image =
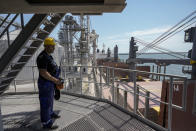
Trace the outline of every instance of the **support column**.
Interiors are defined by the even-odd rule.
[[[159,67],[159,73],[161,73],[161,64]],[[160,82],[160,77],[161,77],[159,74],[159,80]]]
[[[152,71],[154,74],[154,64],[152,67]],[[151,77],[152,81],[154,79],[154,75],[152,73],[152,79]]]
[[[166,65],[164,65],[164,74],[166,74]],[[165,80],[165,75],[163,79]]]
[[[159,68],[158,64],[157,66],[156,73],[158,73]],[[158,80],[158,75],[156,75],[156,80]]]
[[[150,92],[148,91],[146,91],[145,104],[145,110],[144,114],[145,118],[148,118],[149,112],[149,102]]]
[[[193,44],[192,48],[191,59],[192,69],[191,78],[195,80],[196,78],[196,26],[193,30],[194,34],[193,35]]]
[[[0,131],[3,131],[3,124],[2,119],[1,108],[1,104],[0,107]]]

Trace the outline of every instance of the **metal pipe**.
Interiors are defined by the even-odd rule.
[[[139,88],[140,87],[136,86],[137,90],[136,95],[136,110],[138,110],[139,100],[139,91],[140,93]]]
[[[98,68],[100,69],[100,88],[99,95],[100,93],[100,98],[102,98],[102,74],[103,70],[102,67]]]
[[[164,65],[164,74],[166,74],[166,65]],[[163,78],[165,81],[165,76]]]
[[[149,110],[149,98],[148,97],[150,97],[150,92],[148,91],[146,91],[146,95],[147,97],[145,97],[145,110],[144,114],[145,118],[148,118]]]
[[[14,78],[14,82],[15,94],[16,92],[16,80]]]
[[[156,72],[158,75],[159,72],[158,73],[159,67],[157,64],[157,68]],[[158,80],[158,76],[157,74],[156,76],[156,80]]]
[[[161,64],[159,67],[159,73],[161,73]],[[159,76],[159,82],[160,80],[160,74]]]
[[[152,67],[152,72],[154,72],[154,64]],[[152,81],[154,79],[154,75],[152,73],[152,79],[151,77]]]
[[[5,19],[1,22],[0,27],[4,24],[10,15],[11,14],[8,14]]]
[[[124,105],[123,103],[124,109],[127,109],[127,91],[124,91]]]
[[[119,88],[119,84],[118,82],[116,87],[115,85],[114,87],[115,93],[114,91],[115,95],[115,101],[116,105],[118,103],[118,99],[117,95],[118,97],[117,92],[118,92],[117,89]]]
[[[117,88],[117,94],[116,99],[117,97],[116,104],[118,104],[119,98],[119,88]]]
[[[20,14],[21,20],[21,26],[23,30],[24,27],[24,20],[23,13]]]
[[[3,126],[2,116],[1,105],[0,106],[0,131],[4,131]]]
[[[0,35],[0,40],[1,38],[8,29],[10,26],[12,24],[19,14],[16,14],[14,17],[6,27],[2,32]]]
[[[82,67],[80,67],[80,80],[81,78],[80,86],[81,84],[80,89],[80,94],[84,94],[82,92],[82,80],[83,82],[82,75]]]
[[[187,78],[184,82],[183,89],[182,102],[183,111],[186,111],[186,107],[187,93],[187,86],[188,88],[187,82]]]
[[[8,44],[8,49],[10,46],[10,40],[9,31],[9,27],[6,32],[7,32],[7,36]]]
[[[134,112],[136,115],[137,111],[137,93],[136,95],[137,90],[136,79],[136,72],[133,72],[133,76],[134,88]]]
[[[188,79],[186,78],[188,77],[175,75],[165,74],[159,73],[155,73],[144,71],[135,70],[129,69],[118,68],[105,66],[99,66],[97,67],[108,68],[114,68],[116,70],[120,70],[124,71],[135,72],[143,74],[150,74],[164,76],[168,77],[172,77],[184,79]],[[85,67],[83,66],[74,66],[77,67]],[[92,66],[84,66],[87,67],[94,67]],[[66,67],[68,66],[63,66]]]
[[[109,73],[108,69],[110,68],[106,68],[106,82],[108,85],[108,71]]]
[[[172,106],[173,92],[173,77],[170,77],[170,81],[169,92],[169,96],[168,109],[168,130],[171,131],[172,127]]]
[[[114,72],[114,68],[112,68],[112,102],[116,101],[114,100],[115,98],[115,96],[114,91],[115,93],[114,84],[114,78],[115,80]]]
[[[110,69],[108,67],[108,86],[110,83]]]
[[[35,93],[36,92],[36,88],[35,81],[34,68],[33,66],[32,68],[33,76],[34,88]]]

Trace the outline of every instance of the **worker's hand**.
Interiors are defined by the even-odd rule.
[[[58,79],[55,79],[54,83],[57,85],[60,85],[61,83],[62,82]]]

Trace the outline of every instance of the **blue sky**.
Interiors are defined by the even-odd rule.
[[[135,36],[145,41],[150,42],[157,38],[161,34],[176,24],[185,17],[196,9],[196,0],[127,0],[127,5],[122,13],[106,13],[101,16],[95,16],[91,17],[92,26],[100,36],[99,37],[99,48],[103,48],[102,47],[103,42],[107,47],[113,48],[116,43],[119,47],[119,52],[123,53],[128,52],[129,40],[131,36]],[[170,49],[174,51],[186,51],[193,47],[191,43],[183,43],[184,36],[184,32],[182,32],[169,39],[160,45],[161,46]],[[140,50],[142,46],[139,45]]]
[[[192,12],[196,10],[196,0],[127,0],[127,5],[123,12],[119,13],[105,13],[99,16],[91,16],[91,27],[96,30],[97,34],[99,34],[98,44],[98,48],[102,49],[103,42],[106,47],[112,49],[117,44],[119,47],[119,53],[127,53],[129,48],[129,41],[132,36],[134,36],[148,42],[151,42],[160,35],[173,26]],[[182,51],[186,52],[192,47],[191,43],[183,43],[184,37],[184,32],[181,32],[159,45],[162,47],[169,49],[173,51]],[[59,25],[53,32],[52,36],[57,37],[56,33],[59,27]],[[140,50],[143,46],[139,44],[139,48]],[[154,50],[150,50],[150,52],[155,52]]]
[[[127,53],[129,48],[129,41],[132,36],[134,36],[148,42],[151,42],[160,35],[173,26],[192,12],[196,10],[196,0],[126,0],[127,4],[126,8],[120,13],[104,13],[103,15],[95,16],[91,16],[91,27],[96,30],[97,34],[99,34],[98,44],[98,48],[102,49],[103,42],[106,47],[112,49],[117,44],[119,47],[119,53]],[[192,43],[183,43],[184,37],[184,31],[176,35],[170,39],[169,39],[159,46],[164,47],[174,51],[182,51],[186,52],[192,47]],[[57,34],[60,26],[58,25],[54,30],[51,35],[57,39],[58,39]],[[28,14],[26,19],[31,17]],[[139,49],[143,48],[139,44]],[[152,49],[151,52],[155,52]]]

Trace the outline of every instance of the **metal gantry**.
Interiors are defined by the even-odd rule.
[[[25,25],[24,26],[23,15],[21,15],[21,25],[22,29],[20,32],[13,41],[12,43],[9,43],[9,38],[8,41],[9,46],[5,51],[5,53],[1,56],[0,61],[0,93],[3,93],[18,74],[40,46],[44,40],[52,31],[64,15],[65,14],[34,14],[27,24]],[[1,35],[0,39],[5,33],[7,30],[7,36],[9,36],[9,27],[12,25],[19,14],[16,14],[12,19],[9,24],[5,27],[1,34]],[[6,16],[4,21],[8,21]],[[5,24],[1,24],[2,26]]]
[[[81,65],[83,66],[82,70],[81,68],[82,74],[87,74],[88,70],[88,66],[93,64],[95,67],[96,63],[96,51],[97,43],[96,43],[98,36],[95,32],[95,30],[94,29],[91,33],[90,30],[90,18],[88,15],[80,14],[79,16],[75,17],[70,15],[66,15],[65,18],[62,23],[59,33],[59,37],[60,43],[64,48],[64,56],[61,60],[62,66],[67,66],[63,69],[66,73],[64,75],[70,79],[66,82],[69,85],[68,88],[73,90],[72,88],[79,83],[80,86],[81,84],[82,79],[92,79],[93,76],[89,75],[85,75],[87,76],[81,78],[81,79],[75,77],[75,75],[79,76],[77,67],[73,68],[73,65]],[[91,47],[93,47],[93,53],[92,51],[93,58],[91,55]],[[89,71],[93,74],[93,70]]]

